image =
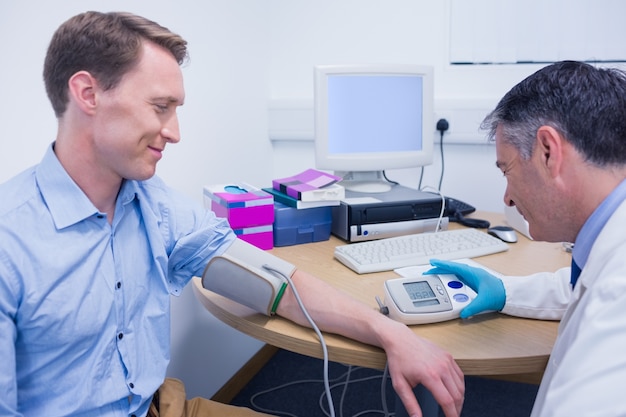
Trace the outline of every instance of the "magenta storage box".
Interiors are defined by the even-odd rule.
[[[235,233],[238,238],[247,242],[261,249],[267,250],[273,248],[273,227],[270,223],[270,225],[265,225],[246,228],[238,229],[233,229]]]
[[[205,207],[209,208],[219,217],[226,218],[238,237],[263,249],[271,249],[273,245],[273,237],[272,226],[274,218],[273,196],[259,189],[246,184],[205,185],[203,192]]]

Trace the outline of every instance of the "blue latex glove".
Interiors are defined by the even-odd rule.
[[[477,293],[477,295],[471,303],[461,311],[460,318],[467,318],[484,311],[501,311],[505,304],[506,295],[503,283],[500,279],[480,268],[475,267],[460,263],[433,259],[430,262],[434,268],[424,272],[424,275],[447,274],[454,274],[461,281]]]

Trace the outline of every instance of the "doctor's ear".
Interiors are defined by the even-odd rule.
[[[557,130],[550,126],[541,126],[537,131],[537,140],[535,152],[538,158],[540,158],[540,164],[549,172],[551,176],[557,176],[561,169],[563,161],[563,148],[565,140],[561,134]]]
[[[74,102],[81,110],[89,114],[93,114],[95,110],[97,102],[96,101],[96,94],[98,87],[97,81],[88,71],[79,71],[70,78],[68,82],[68,94],[70,102]]]

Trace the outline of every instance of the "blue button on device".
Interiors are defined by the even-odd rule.
[[[456,302],[463,303],[467,302],[469,300],[469,296],[465,294],[459,293],[458,294],[454,294],[454,296],[453,297]]]

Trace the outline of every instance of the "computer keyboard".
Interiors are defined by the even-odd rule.
[[[359,274],[391,270],[402,267],[428,264],[432,258],[450,260],[483,256],[508,250],[508,245],[500,240],[476,229],[468,228],[426,233],[414,234],[337,246],[334,252],[335,257],[345,265]]]

